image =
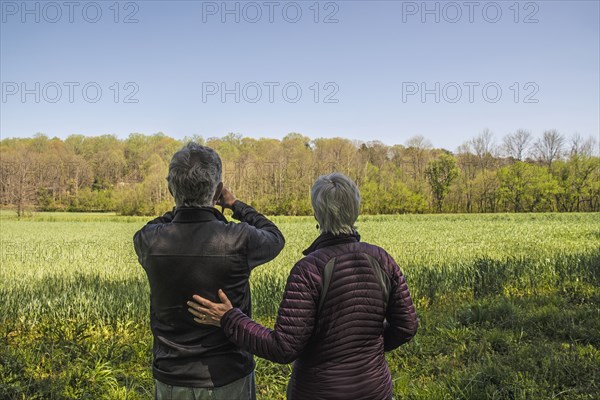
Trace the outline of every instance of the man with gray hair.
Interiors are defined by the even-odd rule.
[[[151,292],[150,319],[154,342],[153,375],[155,379],[155,398],[160,400],[193,399],[255,399],[254,362],[251,354],[238,348],[230,342],[221,330],[209,325],[197,326],[187,311],[186,301],[193,293],[199,293],[216,301],[218,288],[225,289],[235,303],[250,316],[251,310],[250,288],[248,280],[252,269],[275,258],[285,245],[283,235],[274,224],[250,206],[238,200],[221,182],[222,164],[218,154],[210,148],[190,142],[172,156],[167,179],[169,189],[175,200],[176,206],[173,211],[151,221],[134,235],[134,245],[138,258],[148,277]],[[234,218],[242,223],[231,223],[215,208],[215,204],[232,209]]]

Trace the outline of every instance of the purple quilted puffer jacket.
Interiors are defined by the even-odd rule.
[[[235,307],[224,315],[221,324],[227,337],[238,346],[258,356],[279,363],[295,362],[288,388],[288,400],[378,400],[389,399],[392,393],[392,381],[383,352],[392,350],[407,342],[416,334],[418,321],[406,282],[397,264],[387,252],[379,247],[359,241],[359,235],[334,236],[324,233],[304,253],[304,257],[291,270],[279,310],[274,331],[253,321]],[[329,262],[333,267],[330,283],[324,288],[324,268]],[[326,293],[324,302],[319,306],[324,289]],[[386,291],[390,295],[384,300]]]

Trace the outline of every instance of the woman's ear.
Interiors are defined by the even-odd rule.
[[[223,188],[224,187],[223,182],[219,182],[215,191],[215,193],[213,199],[213,203],[216,203],[221,195]]]

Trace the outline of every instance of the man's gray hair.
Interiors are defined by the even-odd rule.
[[[208,147],[200,145],[194,142],[189,142],[173,155],[169,167],[169,172],[167,178],[169,188],[175,200],[177,207],[184,206],[193,206],[197,207],[206,206],[213,206],[213,200],[217,186],[221,182],[222,168],[221,160],[218,154],[212,149]]]
[[[360,205],[360,193],[355,183],[348,177],[340,173],[333,173],[328,175],[320,176],[313,185],[311,192],[311,202],[315,216],[320,226],[321,233],[329,232],[335,235],[342,234],[351,234],[355,232],[355,228],[354,224],[358,218]]]

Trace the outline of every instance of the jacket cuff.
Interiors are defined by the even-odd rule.
[[[221,321],[221,327],[223,331],[227,337],[231,337],[234,333],[235,321],[239,319],[239,317],[245,315],[239,308],[232,308],[225,313],[222,317],[220,323]]]
[[[238,220],[242,220],[245,213],[244,212],[245,208],[249,206],[240,200],[236,200],[232,206],[232,209],[233,213],[232,217]]]

